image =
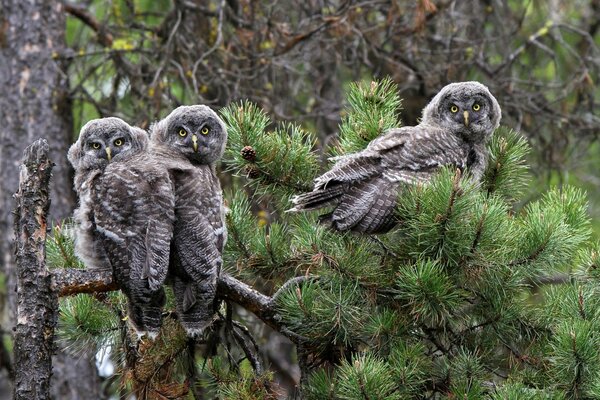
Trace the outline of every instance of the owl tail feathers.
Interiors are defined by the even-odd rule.
[[[201,287],[197,284],[193,282],[187,282],[175,277],[173,290],[174,290],[177,312],[179,321],[189,337],[197,337],[202,335],[206,328],[212,324],[216,316],[215,310],[216,308],[215,297],[215,293],[211,290],[212,286]]]
[[[185,312],[179,313],[180,322],[189,337],[198,337],[202,335],[206,329],[212,324],[216,317],[216,313],[214,313],[212,304],[208,304],[197,302],[193,307]]]
[[[183,295],[183,305],[182,303],[183,311],[184,313],[189,311],[196,303],[197,299],[196,298],[196,293],[195,286],[193,285],[188,285],[185,289]]]
[[[127,322],[136,333],[139,338],[146,336],[153,339],[158,335],[162,322],[162,310],[166,300],[164,289],[157,292],[147,293],[136,292],[128,294],[128,309]]]
[[[375,233],[384,233],[390,230],[394,226],[393,213],[396,204],[396,200],[398,193],[398,184],[390,182],[381,177],[356,185],[342,197],[339,205],[332,213],[322,216],[325,222],[335,229],[341,231],[345,231],[350,230],[356,232],[372,234]]]
[[[337,203],[345,191],[345,185],[336,184],[334,185],[314,190],[310,192],[295,196],[292,200],[294,207],[285,212],[289,212],[308,211],[318,209]]]

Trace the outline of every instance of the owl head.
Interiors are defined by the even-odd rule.
[[[190,106],[181,106],[172,111],[167,117],[152,125],[150,129],[152,143],[159,143],[169,146],[182,154],[192,162],[198,164],[213,164],[220,159],[224,152],[227,139],[227,133],[225,124],[213,110],[203,105],[194,105]]]
[[[486,86],[477,81],[452,83],[445,86],[440,91],[423,110],[422,123],[438,126],[451,131],[461,136],[465,140],[472,143],[486,142],[498,126],[501,118],[501,110],[497,101]]]
[[[109,163],[123,161],[134,155],[146,150],[149,141],[147,133],[143,130],[139,128],[131,126],[119,118],[113,117],[104,118],[91,120],[82,127],[78,140],[70,148],[68,154],[68,159],[76,170],[85,169],[89,170],[104,169]]]

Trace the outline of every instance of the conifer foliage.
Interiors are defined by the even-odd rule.
[[[248,282],[261,282],[259,289],[285,286],[273,294],[283,327],[296,338],[303,377],[299,391],[305,399],[482,399],[567,399],[600,398],[600,282],[598,246],[592,245],[585,193],[573,187],[556,188],[523,205],[522,197],[530,181],[525,160],[529,148],[519,133],[500,127],[491,140],[489,164],[480,185],[451,169],[442,170],[430,184],[408,187],[398,196],[398,227],[387,235],[374,236],[338,233],[318,224],[316,213],[286,214],[291,196],[310,189],[321,168],[315,135],[294,124],[275,125],[261,109],[248,101],[227,106],[221,113],[228,126],[229,140],[223,168],[236,176],[228,196],[228,239],[225,255],[226,272]],[[238,318],[229,319],[231,308],[224,309],[222,318],[203,347],[211,350],[197,353],[175,325],[167,322],[156,343],[142,345],[141,365],[157,366],[152,391],[182,393],[191,383],[195,390],[225,398],[277,398],[278,390],[271,374],[243,349],[257,344]],[[103,297],[82,295],[62,301],[61,337],[74,345],[111,346],[125,385],[130,384],[134,368],[128,361],[130,343],[123,332],[122,297],[116,293]],[[398,88],[388,79],[351,85],[338,143],[328,150],[334,155],[360,150],[388,128],[400,125]],[[291,284],[283,284],[297,275],[308,277]],[[60,238],[52,252],[66,248]],[[195,364],[193,380],[185,366]],[[172,334],[172,341],[162,339]]]

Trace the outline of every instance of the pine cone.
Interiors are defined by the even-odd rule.
[[[259,177],[260,175],[260,170],[254,165],[247,165],[245,169],[246,175],[247,177],[251,179],[255,179]]]
[[[256,158],[256,150],[251,146],[245,146],[240,152],[243,159],[253,162]]]

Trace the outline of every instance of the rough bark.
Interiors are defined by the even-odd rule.
[[[6,277],[6,290],[0,291],[0,323],[4,328],[4,334],[9,333],[13,319],[11,315],[15,309],[14,288],[15,283],[14,274],[12,215],[9,211],[13,208],[12,194],[17,190],[19,163],[25,147],[41,136],[48,138],[49,157],[55,164],[51,195],[52,205],[48,221],[55,221],[69,215],[74,206],[71,175],[66,156],[72,133],[71,111],[68,95],[69,87],[64,67],[56,56],[65,52],[65,14],[62,3],[39,0],[18,1],[12,0],[0,0],[0,94],[0,177],[0,251],[0,274]],[[98,392],[99,381],[91,356],[78,360],[59,352],[53,379],[52,389],[73,386],[74,396],[65,396],[63,391],[52,392],[52,398],[75,399],[94,397]],[[81,372],[85,369],[93,379],[69,382],[68,377]],[[6,371],[0,371],[0,388],[8,383]],[[6,293],[6,299],[1,293]]]
[[[47,214],[50,203],[48,191],[52,165],[48,158],[48,143],[44,140],[38,140],[26,149],[20,175],[21,179],[19,189],[15,197],[17,203],[15,215],[14,231],[17,239],[16,256],[17,288],[17,322],[14,335],[14,349],[15,363],[18,367],[15,372],[15,399],[48,399],[50,395],[50,380],[52,367],[53,333],[57,321],[58,297],[51,287],[51,276],[45,266],[45,246],[47,226]]]

